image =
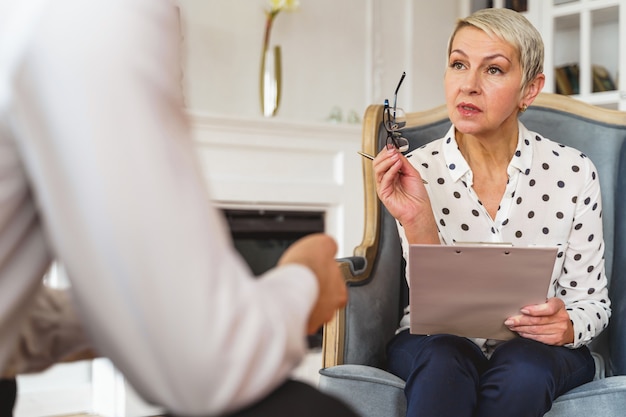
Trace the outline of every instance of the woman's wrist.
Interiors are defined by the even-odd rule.
[[[408,221],[404,222],[401,221],[407,239],[410,244],[440,244],[440,241],[437,228],[433,214],[430,210],[425,210],[425,211],[413,217]]]

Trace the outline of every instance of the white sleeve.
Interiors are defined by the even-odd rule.
[[[111,359],[147,400],[181,415],[219,414],[250,403],[280,385],[306,352],[306,321],[319,291],[312,272],[301,266],[286,266],[256,280],[232,246],[221,214],[212,206],[196,157],[182,103],[180,62],[181,54],[178,19],[170,2],[151,0],[68,0],[50,3],[26,51],[15,85],[15,127],[22,139],[20,150],[51,244],[69,274],[80,313],[98,351]]]

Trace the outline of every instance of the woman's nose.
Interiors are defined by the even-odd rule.
[[[477,94],[481,92],[480,83],[480,78],[478,72],[473,70],[469,70],[464,73],[464,75],[461,86],[461,90],[466,94]]]

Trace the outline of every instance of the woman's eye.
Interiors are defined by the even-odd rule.
[[[453,62],[451,65],[452,68],[455,69],[459,70],[464,68],[464,65],[460,62]]]
[[[500,74],[502,72],[499,68],[495,67],[489,67],[487,71],[489,74],[494,75]]]

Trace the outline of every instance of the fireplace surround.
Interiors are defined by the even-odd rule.
[[[212,198],[219,207],[226,210],[255,210],[297,212],[324,212],[324,231],[336,239],[339,247],[337,256],[348,256],[361,241],[363,226],[363,202],[362,163],[372,163],[363,160],[356,152],[360,149],[361,125],[321,123],[300,123],[275,119],[242,119],[191,113],[191,117],[201,165]]]
[[[257,210],[253,209],[240,210],[225,209],[224,214],[227,220],[233,241],[236,248],[249,265],[255,276],[259,276],[275,266],[280,257],[287,248],[297,240],[307,235],[324,231],[324,211]]]

